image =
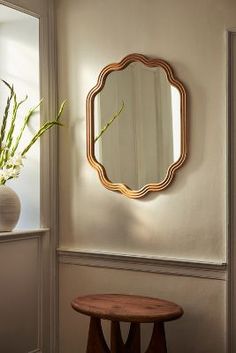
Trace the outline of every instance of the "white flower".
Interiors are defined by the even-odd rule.
[[[10,173],[12,178],[17,178],[19,176],[20,172],[20,167],[16,167],[18,168],[13,168],[11,169],[11,173]]]
[[[17,154],[13,156],[8,159],[7,164],[9,166],[23,166],[23,160],[22,162],[23,156],[22,158],[21,154]]]
[[[15,155],[10,157],[9,158],[7,161],[5,161],[2,167],[1,169],[0,167],[0,185],[5,184],[6,181],[13,178],[17,178],[19,176],[21,169],[22,165],[23,167],[23,163],[22,159],[24,158],[20,153]]]
[[[19,176],[20,172],[20,166],[13,166],[9,168],[5,167],[4,166],[1,170],[0,168],[0,184],[4,183],[9,179],[13,178],[17,178]]]

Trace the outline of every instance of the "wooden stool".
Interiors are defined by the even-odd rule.
[[[90,325],[87,346],[87,353],[140,353],[140,323],[154,323],[152,337],[146,353],[167,353],[164,326],[164,322],[177,319],[183,315],[183,309],[179,306],[171,302],[159,299],[129,295],[107,294],[101,295],[90,295],[76,298],[71,302],[72,307],[77,311],[86,315],[90,316]],[[101,323],[101,319],[106,319],[111,321],[111,349],[108,348],[102,330]],[[131,323],[127,340],[125,344],[122,339],[120,327],[120,321]]]

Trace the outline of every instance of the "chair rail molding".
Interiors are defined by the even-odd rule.
[[[72,264],[82,266],[98,267],[122,270],[128,270],[135,271],[156,273],[168,275],[195,277],[213,279],[226,281],[227,277],[227,265],[223,262],[216,262],[198,261],[182,259],[158,257],[152,256],[134,255],[117,253],[88,251],[81,251],[73,249],[59,248],[57,251],[60,264]]]

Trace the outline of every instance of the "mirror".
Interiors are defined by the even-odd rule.
[[[181,166],[186,156],[186,93],[182,84],[174,78],[171,67],[163,60],[147,58],[139,54],[130,54],[119,63],[109,65],[103,69],[99,77],[97,85],[89,92],[87,99],[87,153],[90,163],[98,170],[99,176],[104,186],[111,190],[119,191],[132,198],[138,198],[150,191],[162,190],[168,186],[174,175],[175,170]]]

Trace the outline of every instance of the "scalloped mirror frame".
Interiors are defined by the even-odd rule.
[[[114,63],[107,66],[103,69],[99,75],[96,86],[91,89],[87,96],[86,105],[86,119],[87,129],[86,133],[87,139],[87,158],[92,167],[96,169],[103,185],[108,189],[112,191],[117,191],[130,198],[141,198],[149,192],[155,192],[163,190],[171,183],[177,169],[181,167],[186,158],[187,152],[187,140],[186,117],[186,91],[182,83],[174,77],[173,71],[170,65],[162,59],[152,58],[147,57],[141,54],[129,54],[118,63]],[[120,71],[126,68],[129,64],[134,62],[138,62],[142,63],[148,67],[159,67],[163,68],[167,76],[169,82],[178,89],[181,98],[180,107],[181,112],[180,116],[181,120],[181,135],[180,133],[181,143],[180,156],[177,161],[170,165],[167,171],[165,178],[159,183],[151,183],[144,185],[140,190],[133,190],[122,183],[114,183],[109,180],[104,166],[97,161],[95,156],[94,149],[94,101],[96,96],[103,88],[105,84],[107,76],[114,71]]]

